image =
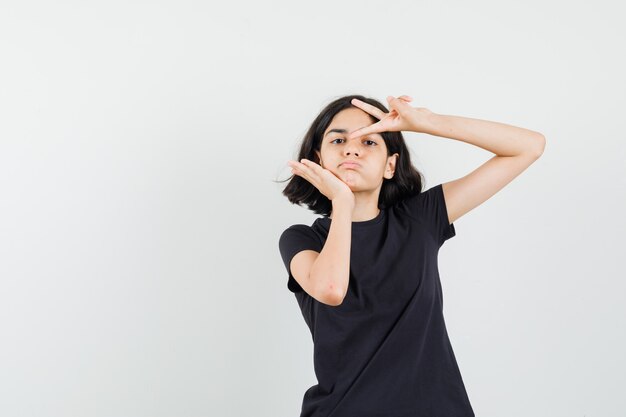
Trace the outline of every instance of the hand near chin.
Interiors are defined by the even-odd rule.
[[[302,158],[301,162],[293,161],[289,161],[288,164],[292,169],[292,173],[305,179],[320,191],[325,197],[332,201],[339,199],[345,199],[354,205],[354,195],[348,184],[347,184],[330,171],[322,167],[318,164],[312,161]]]

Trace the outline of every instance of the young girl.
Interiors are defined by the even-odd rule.
[[[314,369],[319,383],[305,391],[300,417],[468,417],[474,415],[446,329],[443,313],[443,297],[437,262],[438,251],[444,242],[456,234],[453,222],[491,197],[534,162],[543,152],[545,137],[537,132],[499,123],[434,113],[425,108],[412,108],[409,96],[387,97],[390,112],[379,101],[358,95],[340,97],[326,106],[313,122],[303,140],[297,161],[288,162],[294,175],[282,193],[294,204],[305,204],[320,217],[310,225],[291,225],[280,236],[279,249],[288,274],[288,289],[294,293],[314,342]],[[495,156],[464,177],[423,190],[422,174],[413,167],[401,131],[414,131],[463,141],[493,152]]]

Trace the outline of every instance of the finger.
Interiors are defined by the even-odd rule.
[[[313,161],[304,158],[299,161],[307,167],[309,167],[312,169],[314,169],[318,167],[319,165]]]
[[[406,114],[407,110],[412,109],[412,108],[408,103],[408,102],[402,99],[393,97],[394,96],[388,96],[387,99],[390,109],[394,109],[390,111],[394,111],[397,113]]]
[[[367,126],[352,132],[348,134],[347,139],[350,139],[374,133],[379,133],[384,131],[381,127],[380,121],[369,126]]]
[[[319,174],[318,170],[322,167],[313,161],[303,158],[301,161],[302,169],[310,174]]]
[[[312,166],[309,164],[314,164],[309,161],[307,165],[307,163],[304,163],[308,161],[306,159],[302,159],[301,162],[295,161],[289,161],[288,164],[292,169],[296,169],[302,172],[305,172],[309,170],[312,170]]]
[[[359,108],[372,115],[380,120],[386,116],[386,113],[374,106],[359,100],[355,98],[356,99],[352,99],[351,104]]]
[[[396,98],[392,96],[388,96],[387,99],[388,103],[390,103],[394,101],[395,100],[399,100],[404,102],[408,102],[412,101],[412,99],[411,97],[406,95],[403,95]]]
[[[288,166],[290,167],[292,174],[295,174],[300,175],[298,167],[299,163],[295,161],[290,161],[292,160],[288,161]]]
[[[412,101],[412,99],[410,96],[406,95],[402,95],[398,97],[397,98],[392,96],[387,96],[387,100],[389,104],[395,100],[398,100],[408,102]]]
[[[290,161],[289,164],[292,168],[291,170],[293,174],[295,174],[303,178],[312,184],[314,184],[313,177],[314,173],[310,166],[306,164],[307,160],[302,158],[302,162],[294,161]]]

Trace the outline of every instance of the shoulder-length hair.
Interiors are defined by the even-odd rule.
[[[378,204],[379,208],[389,207],[410,196],[421,193],[423,184],[422,174],[412,166],[409,152],[401,132],[380,132],[386,145],[388,157],[398,152],[398,156],[393,177],[389,179],[383,178],[383,182],[379,196]],[[350,102],[355,98],[378,108],[384,112],[388,112],[387,108],[377,100],[359,95],[347,95],[334,100],[325,107],[321,111],[311,124],[302,140],[297,162],[304,158],[320,164],[315,151],[321,152],[321,146],[323,134],[330,124],[334,116],[342,110],[353,107],[358,108]],[[315,213],[327,216],[332,212],[332,202],[307,180],[297,175],[292,175],[289,182],[281,193],[292,203],[300,205],[304,204]],[[379,121],[373,116],[369,115],[373,123]]]

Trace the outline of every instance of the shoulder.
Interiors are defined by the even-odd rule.
[[[440,247],[444,241],[456,235],[455,226],[449,220],[442,182],[438,184],[407,199],[405,205],[407,211],[407,215],[418,220],[428,228]]]
[[[404,197],[398,201],[395,205],[402,206],[427,206],[432,203],[438,201],[443,195],[442,184],[438,184],[425,190],[417,192],[417,191]]]
[[[432,188],[422,191],[416,191],[402,197],[389,208],[392,209],[399,215],[403,217],[409,217],[420,221],[420,215],[424,210],[424,206],[426,205],[426,201],[433,192]]]
[[[279,245],[282,251],[288,248],[298,248],[302,247],[313,248],[320,248],[317,250],[321,250],[322,243],[318,234],[313,227],[303,224],[295,224],[286,228],[281,234],[279,241]]]
[[[314,231],[312,227],[308,225],[302,224],[293,224],[283,230],[281,234],[281,238],[286,238],[291,236],[306,235],[313,235]]]

